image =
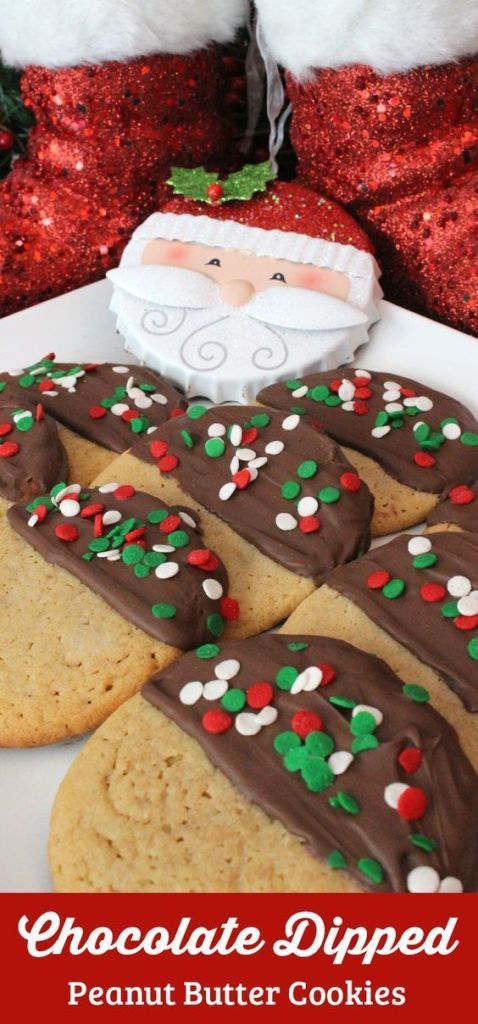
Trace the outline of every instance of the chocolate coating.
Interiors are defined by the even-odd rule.
[[[428,517],[427,525],[434,525],[451,523],[457,526],[463,531],[478,532],[478,483],[465,488],[474,496],[472,500],[462,504],[449,497],[450,491],[448,490],[440,502]]]
[[[51,419],[44,416],[37,421],[37,407],[24,401],[20,404],[0,398],[0,496],[10,501],[29,501],[48,490],[60,479],[68,479],[69,468],[67,454],[60,440],[55,423]],[[30,429],[20,429],[16,423],[31,424]],[[17,419],[18,413],[30,413],[30,416]],[[2,456],[2,447],[6,451],[13,451],[12,455]]]
[[[291,390],[286,382],[280,382],[263,389],[257,399],[265,405],[286,410],[299,408],[338,443],[362,453],[375,461],[394,479],[418,491],[438,494],[454,482],[467,482],[476,478],[478,471],[478,447],[462,443],[460,439],[446,440],[438,449],[422,446],[415,437],[413,428],[418,423],[425,423],[432,432],[438,433],[443,420],[452,417],[457,419],[463,433],[478,434],[478,422],[462,404],[449,396],[411,379],[396,374],[371,371],[371,380],[363,379],[362,385],[371,391],[371,397],[357,400],[363,414],[344,410],[341,405],[327,405],[325,399],[315,400],[309,395],[313,389],[324,385],[330,388],[332,381],[353,381],[356,369],[342,369],[309,375],[297,381],[297,388]],[[383,412],[388,402],[383,398],[385,382],[395,383],[419,396],[431,399],[434,407],[428,411],[420,411],[413,415],[404,414],[402,426],[388,431],[385,436],[377,437],[372,435],[377,415]],[[426,452],[436,460],[433,465],[420,466],[413,459],[418,452]],[[308,394],[294,397],[293,390],[298,391],[302,385],[308,387]],[[404,395],[394,401],[400,404],[411,396]]]
[[[369,546],[373,500],[365,484],[357,481],[357,491],[347,490],[340,481],[343,475],[354,471],[335,444],[300,421],[295,429],[283,429],[284,416],[279,412],[239,406],[219,406],[205,411],[199,418],[177,417],[157,429],[152,440],[141,441],[132,451],[135,456],[148,462],[156,462],[157,441],[166,443],[168,457],[172,455],[179,460],[178,465],[167,472],[179,481],[184,491],[226,522],[240,535],[277,563],[297,574],[320,582],[337,565],[347,561]],[[232,481],[231,461],[238,451],[254,452],[254,459],[266,458],[266,464],[259,467],[257,477],[241,489],[240,483],[227,500],[221,500],[219,493],[222,487]],[[315,497],[318,504],[316,516],[320,527],[310,532],[303,532],[305,514],[298,514],[297,501],[305,497]],[[212,440],[208,433],[213,424],[223,427],[224,452],[216,457],[208,455],[204,447]],[[245,441],[233,446],[226,432],[235,424],[244,428]],[[279,529],[275,518],[282,514],[291,515],[296,522],[292,529]],[[338,499],[327,503],[317,497],[321,490],[332,487],[337,490]],[[299,494],[292,500],[282,496],[282,485],[293,482]],[[284,444],[283,450],[277,454],[267,454],[266,447],[277,440]],[[247,426],[265,414],[268,422],[260,427]],[[242,455],[236,466],[243,472],[247,470],[248,461]],[[306,463],[316,463],[300,472],[313,474],[307,477],[296,471]],[[184,440],[184,430],[189,435],[191,448]],[[245,429],[256,431],[251,440]]]
[[[342,641],[324,637],[288,636],[280,634],[222,645],[216,657],[204,660],[191,652],[164,672],[155,674],[143,689],[143,696],[196,740],[210,759],[247,798],[304,840],[311,854],[322,859],[338,849],[345,858],[345,869],[355,880],[372,891],[407,891],[407,874],[418,865],[432,866],[442,878],[450,875],[459,878],[468,892],[478,888],[478,778],[460,747],[455,731],[430,705],[418,704],[404,694],[402,684],[385,663]],[[350,751],[354,739],[350,729],[352,710],[329,703],[333,697],[346,697],[356,703],[371,706],[383,714],[383,721],[376,727],[377,747],[356,754],[348,768],[320,792],[310,791],[299,770],[287,770],[273,745],[277,735],[290,730],[292,717],[300,710],[319,714],[324,732],[333,738],[336,751]],[[271,682],[273,689],[272,707],[278,712],[277,720],[254,735],[241,735],[232,719],[229,730],[215,736],[204,728],[203,716],[221,703],[200,697],[194,705],[187,706],[178,698],[183,685],[191,680],[205,683],[215,677],[215,666],[227,659],[238,659],[240,670],[229,682],[229,690],[246,691],[257,679]],[[335,680],[312,691],[293,694],[275,684],[277,671],[287,664],[299,671],[325,663],[335,668]],[[421,820],[406,821],[384,799],[385,786],[398,782],[423,789],[428,803]],[[413,774],[407,774],[396,759],[409,746],[420,749],[423,761]],[[343,790],[359,803],[358,814],[331,806],[328,799]],[[383,880],[374,883],[357,867],[362,858],[373,858],[383,869]],[[436,841],[436,849],[427,853],[412,843],[409,835],[418,833]],[[290,650],[289,643],[309,645],[303,650]]]
[[[446,588],[449,578],[459,575],[470,579],[473,590],[478,590],[478,535],[467,533],[438,532],[429,536],[432,546],[432,551],[438,558],[436,565],[425,569],[413,568],[413,557],[408,551],[409,536],[401,536],[385,545],[379,547],[349,566],[338,569],[328,581],[329,586],[354,602],[370,619],[437,672],[459,696],[468,711],[478,712],[478,662],[468,654],[468,645],[473,638],[478,636],[478,628],[464,630],[456,627],[453,618],[443,617],[441,607],[454,600],[447,592],[443,600],[430,602],[422,598],[420,591],[424,584],[441,584]],[[380,589],[371,589],[367,583],[369,575],[380,570],[387,570],[393,579],[402,579],[406,585],[405,593],[393,600],[387,598]]]
[[[226,594],[227,588],[227,571],[216,558],[216,568],[206,571],[186,561],[192,549],[202,548],[200,526],[195,528],[183,521],[174,527],[188,537],[187,543],[168,552],[167,562],[179,563],[179,571],[171,578],[159,580],[153,567],[145,578],[137,576],[135,563],[127,564],[120,558],[114,561],[89,553],[89,545],[94,539],[94,517],[84,518],[81,514],[66,517],[56,510],[50,511],[44,521],[32,526],[27,525],[32,513],[20,505],[10,507],[8,515],[11,526],[49,562],[61,566],[102,597],[127,620],[158,640],[185,650],[214,636],[209,626],[208,618],[219,613],[220,601],[207,596],[203,588],[204,580],[211,578],[218,581]],[[139,491],[127,499],[119,500],[113,494],[94,489],[83,492],[82,508],[97,503],[103,506],[103,514],[109,510],[121,512],[123,523],[132,517],[138,521],[131,529],[144,525],[147,529],[140,539],[146,542],[145,553],[151,552],[153,544],[168,544],[168,534],[160,531],[160,524],[149,524],[147,517],[152,510],[166,510],[170,516],[174,511],[157,498]],[[60,540],[55,531],[60,525],[76,527],[78,538],[72,541]],[[164,602],[176,609],[173,617],[154,617],[151,606]],[[112,527],[105,526],[103,536],[107,536]],[[197,522],[197,516],[188,510],[188,514]],[[126,542],[123,550],[135,544]],[[82,557],[88,553],[89,561]]]
[[[136,414],[137,422],[142,413],[146,417],[142,432],[167,420],[174,409],[186,409],[186,402],[177,389],[154,372],[143,367],[122,365],[116,368],[125,372],[116,372],[113,364],[80,364],[55,362],[48,357],[33,366],[14,375],[6,372],[0,374],[0,387],[4,383],[4,395],[11,396],[16,395],[19,402],[40,400],[49,414],[72,431],[99,445],[118,453],[128,450],[138,437],[131,425],[131,420],[124,420],[120,414],[114,414],[101,403],[112,399],[117,388],[124,389],[131,377],[133,388],[142,385],[151,386],[153,390],[138,400],[142,403],[151,394],[160,395],[164,401],[152,400],[146,408],[136,406],[137,395],[116,395],[115,404],[125,406]],[[64,377],[52,379],[51,389],[45,390],[51,375],[62,372]],[[100,415],[91,415],[89,410],[98,410]],[[76,375],[71,373],[75,368],[80,372]],[[68,386],[68,377],[71,381],[71,391]]]

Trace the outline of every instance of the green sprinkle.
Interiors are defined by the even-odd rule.
[[[397,578],[389,580],[382,589],[382,594],[387,598],[391,600],[396,599],[402,595],[406,589],[406,585],[404,580]]]
[[[161,602],[156,604],[154,604],[151,608],[152,615],[158,618],[164,619],[168,619],[176,617],[176,606],[168,603]]]
[[[407,406],[404,411],[405,411],[406,415],[413,417],[419,413],[421,411],[415,406]]]
[[[335,745],[333,738],[329,735],[323,732],[317,731],[312,731],[307,736],[305,742],[305,747],[310,754],[322,757],[328,757],[333,752]]]
[[[303,383],[299,380],[290,380],[286,382],[286,386],[288,390],[294,391],[301,387]]]
[[[301,741],[299,736],[293,731],[284,731],[284,732],[277,734],[273,742],[274,749],[278,754],[283,755],[285,754],[290,750],[301,747]]]
[[[160,523],[166,519],[168,515],[167,510],[163,509],[152,509],[147,515],[147,519],[148,523],[152,524],[156,524]]]
[[[192,449],[194,446],[194,441],[189,431],[185,430],[181,430],[180,435],[185,445],[188,449]]]
[[[136,417],[131,419],[129,423],[130,428],[133,433],[138,434],[145,432],[149,426],[149,421],[146,417],[142,416],[140,417]]]
[[[284,766],[288,772],[296,772],[301,770],[307,762],[308,756],[307,752],[304,746],[301,745],[295,748],[290,748],[286,752],[284,758]]]
[[[357,866],[362,874],[376,884],[380,884],[384,879],[384,873],[382,867],[379,862],[372,858],[364,857],[357,862]]]
[[[115,398],[113,397],[108,397],[106,398],[101,400],[100,403],[101,407],[105,408],[106,409],[111,409],[112,407],[115,403]]]
[[[352,717],[350,724],[350,730],[353,736],[360,736],[367,734],[374,733],[377,726],[376,720],[370,712],[365,711],[361,711]]]
[[[246,702],[246,697],[243,690],[235,688],[228,690],[221,700],[222,707],[231,712],[238,712],[242,710]]]
[[[68,485],[63,481],[58,483],[51,488],[50,495],[52,499],[56,497],[56,495],[62,491]]]
[[[440,432],[432,432],[427,439],[421,442],[421,446],[424,450],[428,450],[435,451],[439,450],[445,441],[444,435]]]
[[[308,649],[309,644],[305,642],[292,642],[287,644],[288,649],[293,652],[297,652],[302,651]]]
[[[115,399],[120,400],[124,399],[126,397],[127,391],[126,393],[126,388],[122,387],[116,387],[115,390],[114,395]]]
[[[200,646],[196,649],[196,653],[197,657],[203,660],[208,660],[215,657],[220,653],[220,646],[212,643],[207,643]]]
[[[301,492],[301,486],[298,482],[294,481],[286,481],[281,488],[281,494],[284,499],[292,500],[299,496]]]
[[[211,458],[216,458],[221,457],[224,453],[226,449],[225,443],[222,438],[216,437],[208,438],[204,446],[207,455]]]
[[[393,418],[390,425],[394,429],[401,428],[404,424],[404,420],[400,414],[394,413],[396,414],[391,414]]]
[[[0,381],[0,394],[2,393],[6,386],[6,382],[4,381]]]
[[[90,542],[88,546],[90,551],[96,553],[105,551],[110,548],[110,541],[105,536],[100,538],[94,539]]]
[[[326,385],[317,385],[308,391],[307,397],[316,402],[322,402],[326,400],[330,395],[330,388]]]
[[[123,550],[121,554],[122,560],[126,565],[133,565],[143,561],[144,553],[143,548],[139,545],[133,543],[127,545]]]
[[[338,695],[329,698],[330,703],[339,707],[347,708],[353,708],[356,706],[356,702],[353,699]]]
[[[353,814],[358,814],[361,809],[359,803],[349,794],[344,791],[340,791],[329,799],[331,806],[343,809],[346,813]]]
[[[321,489],[319,492],[318,496],[321,502],[325,504],[331,504],[336,502],[340,499],[341,495],[340,489],[336,487],[332,486],[328,486]]]
[[[478,660],[478,636],[469,641],[467,649],[470,657],[474,660]]]
[[[299,465],[297,469],[297,475],[302,479],[307,479],[311,478],[317,474],[318,469],[318,465],[316,461],[312,460],[306,460]]]
[[[432,552],[428,552],[426,553],[420,554],[414,557],[412,563],[414,568],[419,569],[424,569],[429,568],[435,565],[438,561],[438,557]]]
[[[184,547],[188,545],[190,541],[188,534],[183,530],[175,530],[168,534],[168,544],[171,544],[173,547],[178,548]]]
[[[440,426],[443,430],[443,427],[449,424],[453,424],[458,425],[459,423],[458,419],[455,417],[447,417],[441,421]]]
[[[386,411],[382,410],[377,414],[374,425],[377,427],[388,425],[390,419],[389,415]]]
[[[307,415],[307,411],[304,407],[300,406],[294,405],[290,407],[290,412],[294,414],[301,416]]]
[[[297,669],[293,666],[284,666],[278,670],[275,679],[275,681],[278,687],[283,690],[290,690],[299,673]]]
[[[410,834],[408,838],[415,846],[427,852],[431,852],[436,849],[437,844],[436,841],[424,835],[420,834]]]
[[[405,684],[402,688],[402,692],[408,697],[414,701],[420,703],[427,703],[430,699],[430,695],[427,689],[417,684]]]
[[[145,554],[143,560],[144,565],[150,568],[155,568],[162,564],[166,561],[166,555],[161,552],[150,551]]]
[[[136,577],[141,579],[146,578],[150,575],[151,570],[146,564],[140,563],[134,564],[134,573]]]
[[[351,747],[351,752],[355,755],[359,754],[368,750],[374,749],[379,746],[379,740],[372,734],[365,733],[355,738]]]
[[[250,423],[255,427],[260,428],[268,426],[270,422],[270,416],[266,413],[258,413],[251,417]]]
[[[13,419],[17,430],[21,432],[28,432],[34,425],[33,415],[29,411],[23,410],[15,410],[13,414]],[[28,412],[27,416],[24,412]]]
[[[454,618],[459,616],[458,603],[457,601],[451,601],[445,603],[441,608],[441,614],[446,618]]]
[[[82,556],[83,559],[87,561],[90,561],[94,556],[95,555],[91,552],[85,552]]]
[[[301,773],[303,780],[306,784],[307,788],[312,792],[321,792],[333,785],[335,778],[334,774],[332,770],[324,759],[319,757],[315,758],[310,757],[303,767]]]
[[[27,388],[35,384],[36,376],[28,374],[19,377],[19,383],[22,388]]]
[[[413,428],[414,437],[417,442],[421,443],[426,440],[429,436],[431,432],[430,427],[424,422],[416,424]]]
[[[468,446],[478,446],[478,434],[471,432],[463,432],[460,437],[460,441],[464,444]]]
[[[337,394],[329,394],[325,399],[325,404],[330,407],[336,407],[342,405],[342,401]]]
[[[215,612],[207,617],[207,626],[209,631],[213,636],[217,638],[221,636],[224,630],[224,621],[222,617],[219,613]]]
[[[186,414],[190,419],[195,420],[200,418],[207,412],[207,408],[202,405],[194,405],[189,407]]]
[[[146,383],[140,383],[138,386],[140,390],[141,390],[146,393],[152,393],[156,390],[154,385]]]
[[[341,851],[335,848],[329,855],[327,859],[327,863],[330,868],[335,869],[343,869],[347,866],[347,862],[345,857]]]

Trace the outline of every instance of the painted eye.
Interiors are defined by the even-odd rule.
[[[219,267],[221,266],[221,262],[218,258],[214,258],[212,259],[205,264],[208,265]]]
[[[280,272],[276,272],[271,276],[271,280],[274,280],[286,283],[286,280],[284,274]]]

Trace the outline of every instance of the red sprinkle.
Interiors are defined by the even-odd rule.
[[[54,381],[50,380],[51,379],[47,379],[41,382],[40,382],[38,386],[38,390],[42,393],[48,391],[54,390]]]
[[[236,485],[238,489],[245,489],[251,481],[251,473],[246,469],[242,469],[236,473],[232,476],[232,480]]]
[[[146,549],[146,542],[142,539],[138,539],[133,541],[129,541],[124,544],[123,550],[130,546],[137,546],[143,548],[141,549]],[[125,542],[127,539],[127,537],[125,537]]]
[[[101,406],[92,406],[89,410],[89,416],[94,419],[99,419],[103,417],[107,414],[107,410]]]
[[[246,694],[247,702],[250,707],[256,709],[260,709],[270,704],[272,701],[274,694],[274,690],[271,684],[266,681],[261,681],[255,683],[248,687]]]
[[[335,669],[330,665],[326,663],[319,663],[317,667],[321,670],[322,674],[322,679],[320,685],[322,687],[328,685],[335,679],[336,675]]]
[[[391,577],[390,573],[385,570],[377,570],[370,575],[367,580],[367,584],[369,588],[375,590],[381,589],[390,581]]]
[[[218,735],[226,732],[231,728],[233,721],[232,716],[225,711],[220,709],[206,711],[202,719],[202,725],[207,732]]]
[[[0,423],[0,437],[5,436],[12,432],[13,428],[13,426],[9,423]]]
[[[81,511],[80,515],[84,518],[89,518],[98,515],[104,511],[104,505],[100,503],[86,505]]]
[[[467,631],[472,630],[478,627],[478,614],[474,615],[468,616],[458,616],[454,621],[454,625],[461,630]]]
[[[342,381],[338,379],[335,379],[330,382],[329,386],[331,391],[337,393],[342,383]]]
[[[410,821],[418,820],[422,818],[427,808],[427,797],[425,791],[418,787],[408,787],[401,795],[398,800],[397,809],[400,816],[403,820]]]
[[[425,451],[419,451],[415,453],[414,458],[415,463],[422,468],[429,468],[435,465],[436,461],[435,457],[429,453]]]
[[[407,774],[411,774],[417,771],[421,764],[423,759],[422,753],[420,749],[415,747],[407,747],[399,755],[397,759],[399,765]]]
[[[299,519],[299,529],[304,533],[308,533],[315,532],[321,529],[321,525],[320,520],[315,516],[306,516]]]
[[[120,485],[114,492],[114,498],[118,500],[126,500],[133,497],[136,493],[135,488],[131,485]]]
[[[217,570],[219,566],[219,561],[217,557],[212,553],[208,561],[203,564],[198,568],[209,573],[213,572]]]
[[[170,418],[174,418],[185,415],[185,410],[180,408],[175,408],[170,412],[169,417]]]
[[[179,458],[174,455],[164,455],[159,461],[158,465],[161,472],[169,472],[175,469],[179,464]]]
[[[191,565],[202,566],[210,560],[212,553],[210,549],[204,548],[197,548],[199,549],[194,549],[188,552],[186,561]]]
[[[47,518],[48,510],[46,506],[42,504],[35,506],[34,513],[37,517],[39,522],[42,522]]]
[[[160,440],[156,440],[151,443],[150,448],[150,452],[153,458],[158,459],[163,457],[167,453],[168,449],[168,444],[164,441]]]
[[[355,398],[362,400],[369,400],[372,396],[372,390],[368,387],[362,386],[356,387]]]
[[[179,516],[175,515],[169,515],[159,524],[159,528],[160,532],[168,534],[173,531],[178,529],[181,525],[181,520]]]
[[[19,445],[15,442],[7,441],[0,445],[0,457],[8,458],[17,454],[19,450]]]
[[[359,377],[357,376],[352,378],[351,383],[357,388],[368,387],[369,378]]]
[[[128,532],[125,536],[125,540],[129,543],[135,543],[140,538],[144,536],[146,532],[145,527],[139,527]]]
[[[304,740],[310,732],[323,730],[323,722],[319,715],[313,712],[305,710],[299,710],[292,716],[291,724],[293,731]]]
[[[78,530],[74,525],[65,523],[61,523],[55,527],[55,533],[58,538],[59,539],[65,542],[72,542],[77,540],[79,536]]]
[[[446,589],[442,584],[434,583],[426,583],[420,589],[420,595],[425,602],[432,603],[440,601],[444,599],[446,595]]]
[[[353,401],[353,410],[355,414],[360,415],[364,415],[369,412],[369,408],[365,402],[361,401]]]
[[[133,409],[129,409],[124,411],[121,415],[121,419],[125,422],[129,422],[134,419],[141,418],[141,413],[137,410]]]
[[[361,486],[361,481],[358,475],[352,472],[345,472],[340,475],[339,481],[342,487],[346,490],[353,492],[355,492],[359,490]]]
[[[220,602],[220,613],[226,621],[236,621],[240,616],[240,607],[239,602],[231,597],[223,597]]]
[[[448,495],[449,499],[455,504],[460,505],[468,504],[475,500],[475,495],[472,489],[465,485],[457,485],[451,489]]]
[[[44,408],[42,404],[43,403],[38,403],[36,407],[36,420],[37,422],[41,422],[44,418]]]
[[[256,427],[250,427],[243,431],[241,443],[243,446],[248,445],[252,443],[257,439],[258,435],[258,431]]]
[[[401,394],[404,397],[415,397],[417,392],[413,389],[401,386],[400,387],[399,389]]]
[[[103,517],[101,513],[95,515],[94,520],[94,527],[93,529],[95,539],[103,536],[104,531],[103,522]]]

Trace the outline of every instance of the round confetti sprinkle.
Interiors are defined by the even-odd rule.
[[[436,461],[435,457],[429,453],[424,451],[420,451],[414,454],[414,460],[416,464],[422,468],[429,468],[435,465]]]
[[[91,541],[88,546],[90,551],[97,554],[102,552],[108,550],[110,546],[110,542],[108,538],[103,537],[99,537]]]
[[[233,481],[229,481],[220,488],[219,492],[219,496],[220,500],[225,501],[229,499],[237,489],[237,485]]]
[[[190,419],[195,420],[200,418],[207,412],[207,408],[202,405],[195,405],[189,407],[186,414]]]
[[[206,548],[197,548],[188,552],[187,557],[188,564],[199,566],[204,566],[210,562],[212,555],[211,550]]]
[[[446,589],[442,584],[434,583],[426,583],[420,589],[420,595],[423,601],[430,603],[434,603],[442,600],[446,595]]]
[[[223,710],[219,709],[212,709],[205,712],[202,719],[203,728],[208,732],[215,735],[219,735],[228,731],[234,722],[230,714]]]
[[[432,552],[427,553],[418,555],[414,557],[412,563],[414,568],[420,570],[430,568],[437,564],[438,560],[437,556]]]
[[[336,673],[334,668],[330,665],[326,663],[319,663],[317,667],[320,671],[322,676],[320,683],[321,687],[327,686],[335,679]]]
[[[60,502],[59,506],[59,510],[62,515],[68,518],[74,517],[80,513],[80,504],[76,500],[67,498]]]
[[[247,688],[247,702],[249,706],[254,709],[260,709],[265,707],[270,704],[273,699],[274,693],[272,685],[266,681],[258,681]]]
[[[55,527],[55,534],[61,541],[68,542],[72,542],[77,540],[79,536],[78,528],[72,524],[61,523]]]
[[[299,735],[304,740],[309,734],[315,731],[321,731],[323,728],[323,722],[319,715],[307,710],[299,710],[292,716],[291,724],[293,731]]]
[[[207,627],[212,636],[216,637],[220,637],[224,630],[224,621],[222,617],[219,613],[213,613],[207,617]]]
[[[390,573],[385,570],[378,570],[369,575],[367,580],[367,584],[369,588],[373,590],[377,589],[382,589],[391,579]]]
[[[345,472],[341,474],[339,479],[341,486],[346,490],[352,492],[357,492],[361,487],[361,481],[358,475],[354,473],[350,472]]]
[[[287,431],[295,430],[300,423],[300,416],[297,414],[292,414],[284,419],[282,423],[282,428]]]
[[[284,755],[291,750],[301,748],[301,741],[299,736],[293,731],[284,731],[276,736],[273,743],[274,750],[280,755]]]
[[[222,698],[221,703],[224,709],[230,712],[236,713],[241,711],[245,707],[246,700],[244,692],[240,689],[232,688],[227,691]]]
[[[259,413],[252,416],[250,421],[252,426],[256,427],[261,428],[268,426],[270,422],[270,416],[266,413]]]
[[[312,460],[306,460],[300,464],[297,469],[297,475],[302,479],[307,479],[311,478],[317,474],[318,470],[318,465],[316,461]]]
[[[355,756],[368,750],[376,749],[379,745],[378,739],[373,734],[365,733],[353,739],[351,750]]]
[[[410,834],[408,838],[416,847],[425,851],[426,852],[431,852],[436,849],[436,842],[432,839],[422,834],[418,833],[419,834]]]
[[[304,517],[313,517],[318,508],[318,502],[316,498],[312,497],[304,497],[298,502],[297,509],[299,516]]]
[[[257,718],[257,716],[249,712],[240,712],[235,720],[235,726],[240,735],[249,736],[257,735],[261,729],[261,725]]]
[[[383,715],[381,711],[377,708],[369,705],[361,704],[356,704],[353,710],[352,718],[356,717],[358,714],[363,712],[368,714],[372,716],[375,722],[376,726],[380,725],[383,721]]]
[[[432,544],[429,538],[422,536],[413,536],[408,543],[408,551],[411,555],[416,556],[430,552],[432,547]]]
[[[358,860],[357,865],[358,868],[361,873],[375,884],[380,884],[384,879],[384,872],[379,862],[372,858],[368,857],[365,857]]]
[[[398,756],[397,761],[401,768],[408,774],[412,774],[416,772],[422,763],[423,757],[421,750],[415,747],[406,747]]]
[[[207,455],[211,458],[217,458],[223,455],[226,449],[224,441],[219,437],[211,437],[206,441],[204,446]]]
[[[211,578],[207,578],[202,582],[202,587],[207,597],[212,600],[219,600],[223,593],[223,588],[220,582],[216,580]]]
[[[219,700],[228,692],[228,684],[226,680],[214,679],[205,683],[203,689],[203,698],[209,701]]]
[[[179,461],[178,457],[174,455],[169,455],[167,454],[162,457],[159,460],[158,466],[161,472],[170,472],[174,470],[179,465]]]
[[[327,859],[327,863],[330,868],[335,869],[343,869],[347,866],[347,862],[345,857],[340,850],[332,850]]]
[[[265,453],[268,455],[277,455],[281,453],[284,449],[284,443],[281,441],[272,441],[267,444],[265,448]]]
[[[151,443],[150,448],[150,452],[153,458],[159,459],[163,457],[167,453],[168,447],[167,442],[160,440],[156,440]]]
[[[319,497],[321,502],[325,504],[331,504],[337,502],[340,498],[340,492],[339,488],[332,486],[322,488],[319,492]]]
[[[100,406],[92,406],[89,410],[89,414],[90,418],[95,419],[99,419],[107,415],[107,409]]]
[[[439,889],[439,893],[459,893],[463,892],[463,886],[462,882],[458,879],[451,876],[447,876],[440,882]]]
[[[4,458],[8,458],[13,456],[17,454],[19,450],[19,445],[15,442],[6,441],[0,445],[0,457]]]
[[[310,792],[322,792],[333,784],[335,777],[327,762],[320,757],[315,758],[310,758],[302,768],[302,778]]]
[[[372,436],[380,439],[384,437],[392,431],[390,425],[384,425],[374,427],[371,432]]]
[[[473,447],[478,446],[478,434],[471,432],[465,432],[461,434],[461,441],[464,445]]]
[[[384,792],[384,798],[387,805],[392,809],[397,810],[399,801],[403,794],[408,790],[409,786],[405,783],[395,782],[386,786]]]
[[[335,751],[329,758],[328,764],[335,776],[343,774],[354,760],[353,754],[348,751]]]
[[[427,797],[425,791],[419,787],[408,786],[398,798],[397,807],[399,815],[403,820],[410,821],[420,820],[426,812],[427,806]]]
[[[430,694],[425,688],[417,684],[405,684],[402,688],[402,692],[408,697],[418,703],[427,703],[430,699]]]
[[[469,656],[474,660],[478,660],[478,637],[470,640],[468,644],[467,649]]]
[[[444,435],[447,440],[455,440],[459,438],[461,434],[461,429],[458,423],[448,422],[450,423],[445,423],[442,427],[442,431]]]
[[[155,574],[157,578],[167,580],[165,579],[170,579],[177,575],[179,571],[179,564],[173,561],[169,561],[164,563],[157,565],[155,569]]]
[[[240,669],[240,662],[236,659],[226,659],[216,665],[214,671],[217,678],[229,681],[239,673]]]
[[[471,581],[467,577],[460,575],[455,575],[448,580],[447,589],[450,595],[456,598],[464,597],[470,594],[472,587]]]
[[[221,614],[226,621],[235,621],[240,618],[240,607],[238,601],[231,597],[221,597],[220,610]]]
[[[452,488],[449,492],[448,496],[452,503],[459,505],[465,505],[475,501],[475,495],[473,491],[470,487],[463,485],[459,485]]]
[[[391,579],[383,588],[382,593],[387,599],[394,600],[400,597],[405,592],[406,586],[405,581],[398,578]]]
[[[282,531],[288,532],[294,530],[298,526],[296,519],[289,513],[279,513],[276,517],[275,522],[277,527]]]
[[[359,711],[355,713],[358,709],[354,709],[354,715],[351,720],[350,725],[350,730],[353,736],[358,736],[373,733],[377,724],[374,715],[367,711]]]
[[[181,520],[179,516],[175,514],[170,514],[156,520],[160,525],[160,532],[162,533],[169,534],[181,526]]]
[[[189,543],[189,535],[183,530],[173,530],[168,536],[168,543],[172,545],[175,548],[179,548],[187,546]]]
[[[161,619],[170,619],[176,617],[176,607],[170,603],[160,602],[155,604],[151,607],[151,611],[154,616]]]
[[[357,800],[352,796],[345,792],[341,791],[334,795],[336,796],[333,799],[337,801],[337,805],[347,813],[354,815],[360,813],[360,806]]]
[[[407,888],[410,893],[433,893],[437,892],[439,888],[440,880],[438,873],[434,868],[425,865],[421,865],[412,869],[407,876]]]
[[[465,616],[476,616],[478,613],[478,591],[472,591],[467,595],[459,598],[457,605],[460,615]]]
[[[121,556],[125,565],[133,565],[141,561],[144,556],[144,550],[139,544],[131,543],[124,547]]]
[[[179,695],[180,702],[184,705],[188,706],[192,706],[201,698],[203,690],[203,684],[199,681],[192,681],[185,684],[181,689]]]
[[[207,660],[216,657],[220,653],[220,649],[218,645],[211,643],[207,643],[200,646],[196,649],[196,654],[199,659],[203,660]]]
[[[7,435],[12,432],[13,428],[12,424],[8,423],[0,423],[0,437],[6,436]]]
[[[292,686],[299,674],[297,669],[293,666],[284,666],[278,670],[275,679],[275,681],[278,687],[283,690],[290,690]]]
[[[299,528],[303,533],[307,534],[319,531],[321,527],[321,523],[319,519],[315,516],[306,516],[301,518],[299,522]]]
[[[291,692],[293,695],[303,691],[310,692],[314,690],[321,685],[322,679],[322,672],[318,666],[310,666],[297,675],[292,685]]]
[[[136,494],[135,488],[131,485],[120,485],[114,492],[114,498],[117,500],[126,500],[132,498]]]
[[[288,500],[292,500],[296,498],[301,492],[301,486],[298,482],[294,481],[286,481],[281,488],[281,493],[282,497]]]

